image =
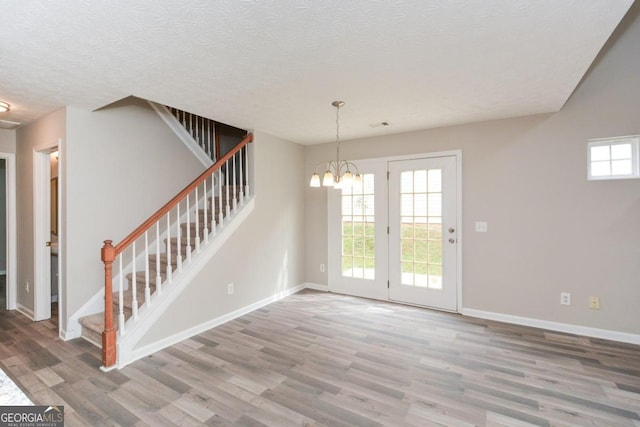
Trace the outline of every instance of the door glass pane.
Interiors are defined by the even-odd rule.
[[[401,284],[410,286],[423,287],[434,289],[442,289],[442,253],[443,249],[442,216],[442,169],[427,169],[402,172],[400,185],[401,237]]]
[[[375,280],[375,217],[374,174],[363,174],[362,184],[356,184],[349,188],[343,188],[341,201],[342,205],[342,276],[346,277]]]

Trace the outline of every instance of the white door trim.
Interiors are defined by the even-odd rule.
[[[16,187],[16,157],[14,153],[8,153],[0,152],[0,158],[5,159],[6,183],[6,246],[7,261],[6,270],[6,310],[12,310],[16,309],[17,297],[17,236],[16,196],[17,192]]]
[[[33,315],[35,322],[51,318],[51,248],[45,244],[51,240],[50,207],[50,185],[51,173],[50,154],[60,143],[36,147],[33,152],[33,181],[34,243],[34,281],[33,285],[34,301],[34,308]],[[60,217],[58,214],[58,222]]]

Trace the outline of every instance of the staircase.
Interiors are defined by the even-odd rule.
[[[133,283],[134,273],[126,273],[127,290],[123,290],[123,306],[124,322],[128,321],[133,316],[133,306],[136,301],[140,308],[145,304],[146,290],[138,284],[145,284],[147,272],[160,272],[159,276],[149,276],[149,292],[152,296],[157,290],[157,278],[160,277],[160,284],[165,283],[169,272],[174,273],[178,267],[178,259],[174,256],[169,262],[169,254],[187,254],[189,250],[187,238],[180,241],[177,237],[162,240],[167,251],[158,254],[149,254],[147,259],[148,265],[148,270],[135,272],[135,287]],[[226,218],[226,205],[232,206],[241,196],[241,185],[229,186],[223,185],[222,190],[222,196],[208,197],[207,202],[207,217],[212,211],[217,225]],[[79,319],[82,329],[81,337],[101,348],[102,334],[105,329],[105,319],[104,312],[83,317]],[[206,228],[205,209],[198,209],[199,221],[180,222],[180,236],[199,236],[198,245],[204,245]],[[113,295],[113,318],[119,318],[119,292],[115,291]],[[136,297],[134,300],[132,288],[136,287]],[[118,330],[117,323],[114,329]],[[190,248],[192,253],[195,248]],[[196,244],[195,239],[191,243]]]
[[[220,126],[213,121],[156,104],[150,103],[156,111],[183,141],[189,142],[189,148],[209,168],[115,246],[111,240],[106,240],[101,252],[105,268],[104,293],[96,294],[75,316],[81,337],[102,348],[103,371],[123,366],[136,359],[135,347],[158,318],[170,308],[173,302],[255,207],[250,185],[251,180],[249,143],[253,142],[253,134],[248,134],[232,148],[225,148],[225,153],[220,153],[219,132]],[[102,306],[104,312],[96,313]]]

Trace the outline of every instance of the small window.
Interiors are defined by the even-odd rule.
[[[640,136],[628,136],[622,137],[588,140],[588,180],[616,179],[635,178],[640,178],[639,157],[638,152]]]

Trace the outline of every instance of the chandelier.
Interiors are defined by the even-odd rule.
[[[320,187],[321,183],[320,176],[318,172],[322,166],[325,170],[322,182],[322,186],[331,187],[338,189],[363,182],[357,167],[353,162],[345,160],[340,160],[339,111],[346,104],[342,101],[335,101],[330,104],[336,108],[336,159],[325,163],[321,163],[317,165],[310,181],[310,187]]]

